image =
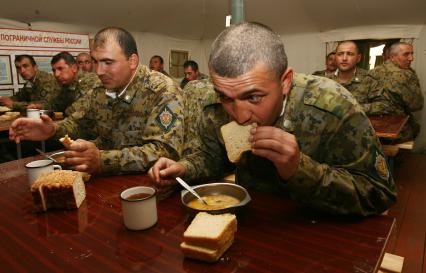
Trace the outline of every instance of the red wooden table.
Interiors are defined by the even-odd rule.
[[[369,116],[370,121],[372,125],[375,130],[378,137],[380,137],[392,139],[396,139],[400,133],[402,129],[408,120],[409,116],[395,115],[380,115],[376,116]]]
[[[363,218],[347,218],[327,216],[302,208],[286,198],[253,191],[248,191],[253,199],[238,216],[238,229],[234,243],[219,262],[210,264],[184,258],[179,248],[183,233],[189,223],[190,218],[180,202],[179,192],[174,194],[158,203],[158,222],[153,228],[143,231],[130,231],[125,228],[122,221],[119,193],[123,190],[134,185],[149,184],[147,177],[134,175],[96,178],[86,185],[87,197],[80,209],[72,211],[51,211],[40,214],[35,213],[27,184],[24,164],[32,159],[24,159],[0,164],[0,267],[2,272],[317,272],[375,272],[380,264],[385,246],[394,224],[394,218],[383,216]]]

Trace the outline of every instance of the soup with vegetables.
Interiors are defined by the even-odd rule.
[[[194,209],[201,210],[217,210],[227,208],[236,205],[240,203],[240,200],[234,197],[227,195],[209,195],[201,197],[206,201],[207,205],[198,199],[191,200],[187,205],[190,207]]]

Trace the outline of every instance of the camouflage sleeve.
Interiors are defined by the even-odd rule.
[[[225,117],[222,113],[214,111],[214,106],[209,106],[203,113],[201,119],[199,132],[201,144],[190,155],[186,155],[184,159],[178,162],[184,166],[186,170],[184,178],[193,184],[221,178],[234,169],[236,166],[229,162],[227,156],[224,146],[220,141],[221,137],[220,130],[220,126],[227,121],[223,122]]]
[[[378,214],[384,211],[396,201],[396,195],[394,181],[388,169],[386,161],[374,132],[365,114],[358,110],[349,112],[339,123],[334,134],[328,135],[325,147],[322,147],[322,164],[306,154],[302,154],[298,170],[294,176],[286,181],[289,192],[295,198],[315,208],[337,214],[346,214],[367,215]]]
[[[160,92],[153,103],[154,105],[147,120],[147,123],[143,131],[135,131],[134,134],[142,134],[143,141],[144,145],[130,147],[119,150],[103,150],[101,153],[102,169],[102,173],[128,173],[137,171],[141,172],[145,172],[161,157],[166,157],[174,160],[178,160],[182,153],[183,145],[183,100],[180,92],[168,92]]]
[[[29,91],[25,86],[18,91],[20,92],[18,92],[12,96],[11,97],[12,101],[13,99],[12,109],[19,111],[25,111],[26,108],[29,103]]]

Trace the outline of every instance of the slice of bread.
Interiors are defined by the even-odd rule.
[[[68,149],[70,148],[70,145],[75,141],[73,140],[66,134],[66,135],[58,140]]]
[[[223,254],[232,244],[234,240],[234,236],[231,237],[221,248],[217,249],[212,249],[196,246],[188,245],[188,244],[184,242],[180,244],[181,249],[185,256],[191,258],[208,262],[214,262],[218,260]]]
[[[221,133],[225,142],[225,146],[229,160],[234,163],[238,162],[240,159],[242,154],[246,151],[251,151],[251,144],[249,141],[250,134],[250,130],[257,125],[254,123],[250,125],[243,126],[234,121],[231,122],[226,124],[221,127]]]
[[[237,220],[235,215],[227,213],[227,214],[212,215],[208,213],[204,212],[199,212],[195,217],[184,233],[184,242],[193,246],[198,246],[211,249],[219,249],[233,236],[237,229]]]
[[[59,170],[57,171],[52,171],[47,173],[43,173],[34,183],[31,188],[31,192],[35,206],[38,211],[46,211],[49,209],[72,209],[79,208],[86,196],[85,185],[82,177],[82,173],[80,172],[68,170]]]

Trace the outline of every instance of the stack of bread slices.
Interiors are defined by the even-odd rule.
[[[237,229],[237,220],[235,215],[227,213],[227,214],[212,215],[205,212],[199,212],[195,217],[184,233],[184,240],[180,246],[183,253],[186,257],[192,258],[208,262],[216,262],[232,244],[234,240],[234,236]]]

